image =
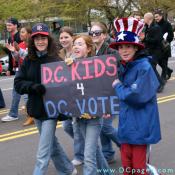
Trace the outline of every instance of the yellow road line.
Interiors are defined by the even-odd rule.
[[[175,97],[166,99],[162,100],[160,100],[159,99],[158,104],[170,101],[175,100]]]
[[[38,130],[34,130],[34,131],[24,133],[12,136],[7,137],[0,139],[0,142],[3,142],[8,140],[12,140],[18,138],[24,137],[30,135],[32,135],[38,133]],[[58,126],[57,124],[57,128],[59,128],[63,126],[59,124]]]
[[[9,112],[9,109],[4,109],[6,110],[0,110],[0,114],[5,114]]]
[[[7,137],[9,136],[18,134],[23,133],[29,132],[37,130],[37,128],[36,127],[32,127],[30,128],[24,129],[13,132],[12,132],[5,134],[0,134],[0,138]],[[58,121],[57,126],[62,126],[62,124],[63,123],[59,122]]]
[[[8,137],[7,137],[0,139],[0,142],[4,142],[5,141],[14,139],[26,136],[38,133],[38,130],[34,131],[33,131],[21,134]]]
[[[1,134],[0,137],[1,138],[9,136],[14,135],[21,133],[29,132],[30,131],[38,129],[35,127],[30,128],[21,130],[20,130],[13,132],[5,134]]]
[[[175,94],[167,96],[157,98],[158,101],[163,99],[172,98],[170,97],[175,97]]]
[[[5,134],[1,134],[0,137],[0,142],[4,142],[5,141],[14,139],[26,136],[31,135],[38,133],[38,131],[36,127],[31,127],[33,128],[29,128],[13,132]],[[158,100],[158,104],[163,103],[170,101],[175,100],[175,94],[173,95],[171,95],[163,97],[159,97]],[[58,128],[62,127],[62,123],[60,122],[58,122],[57,127]]]
[[[5,110],[0,110],[0,115],[3,114],[5,114],[9,112],[9,109],[3,109]],[[20,108],[17,110],[21,111],[24,109]]]
[[[168,80],[175,80],[175,77],[173,77]]]
[[[0,110],[0,112],[6,112],[10,110],[8,109],[2,109],[4,110]]]

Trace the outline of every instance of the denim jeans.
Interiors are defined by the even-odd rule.
[[[84,158],[84,139],[81,132],[80,131],[80,126],[79,128],[77,121],[76,123],[76,118],[73,118],[73,120],[69,120],[63,121],[63,126],[64,130],[74,141],[74,159],[78,160],[83,162]]]
[[[25,105],[27,105],[28,98],[28,94],[24,94],[23,97]]]
[[[112,123],[115,116],[112,116],[112,117],[105,119],[104,117],[103,122],[103,124],[100,136],[102,147],[102,151],[106,159],[109,160],[113,158],[115,153],[115,152],[112,146],[112,140],[119,148],[120,144],[118,141],[118,139],[117,135],[118,129],[113,127]]]
[[[84,158],[83,175],[96,175],[97,173],[97,169],[109,169],[108,163],[107,162],[103,155],[103,154],[98,144],[98,142],[102,126],[103,120],[102,118],[96,118],[94,119],[78,119],[77,122],[78,122],[82,133],[85,141]],[[106,175],[110,174],[108,173],[104,174]]]
[[[18,116],[18,109],[21,97],[21,95],[17,93],[15,89],[14,90],[14,86],[13,85],[12,96],[12,101],[10,110],[8,115],[12,117],[17,118]]]
[[[61,175],[70,175],[72,172],[74,168],[73,164],[71,162],[68,158],[60,144],[57,139],[55,135],[56,128],[57,122],[56,120],[46,120],[42,121],[35,119],[35,122],[40,134],[40,136],[37,154],[37,158],[33,175],[46,175],[50,159],[52,159],[53,162],[58,174]]]

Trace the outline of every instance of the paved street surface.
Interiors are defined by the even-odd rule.
[[[23,127],[22,125],[26,117],[25,111],[21,110],[23,103],[23,97],[20,103],[20,112],[19,110],[20,120],[15,121],[6,123],[0,122],[0,175],[31,175],[34,167],[36,150],[37,150],[38,138],[38,134],[35,126]],[[175,133],[174,135],[175,117],[174,115],[175,111],[175,72],[172,77],[168,82],[163,93],[158,94],[158,99],[160,115],[162,135],[162,141],[158,144],[152,146],[151,159],[151,163],[159,168],[164,172],[162,174],[170,175],[175,175]],[[0,109],[0,118],[6,115],[9,109],[11,102],[11,94],[13,82],[13,77],[7,77],[3,76],[5,77],[0,77],[0,88],[2,89],[6,103],[6,109]],[[56,134],[62,144],[70,159],[72,159],[73,155],[72,142],[71,138],[64,132],[62,128],[61,123],[58,123]],[[114,146],[116,153],[116,162],[110,165],[112,169],[116,169],[114,174],[120,174],[118,172],[121,166],[119,150]],[[52,163],[50,163],[48,173],[48,175],[56,175],[55,169]],[[175,58],[172,58],[169,63],[169,66],[175,70]],[[78,169],[78,174],[82,175],[82,168],[81,165]],[[117,121],[115,121],[113,125],[117,127]]]

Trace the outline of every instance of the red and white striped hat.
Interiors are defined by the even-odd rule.
[[[119,44],[132,44],[136,45],[141,49],[145,48],[144,47],[144,45],[140,43],[139,37],[138,36],[143,29],[144,25],[144,23],[140,21],[139,22],[136,18],[130,17],[129,18],[125,18],[117,19],[114,20],[114,26],[117,32],[116,33],[116,37],[115,39],[116,41],[110,44],[110,47],[116,49]]]

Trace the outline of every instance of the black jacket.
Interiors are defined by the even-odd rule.
[[[41,83],[41,64],[57,61],[59,61],[59,59],[54,57],[49,57],[46,55],[41,57],[36,60],[31,60],[28,58],[24,59],[24,60],[19,71],[16,74],[16,76],[14,82],[15,90],[20,94],[28,94],[27,111],[28,114],[33,117],[41,120],[45,120],[47,119],[47,115],[45,110],[43,101],[43,97],[37,94],[33,94],[31,91],[31,89],[32,85]]]
[[[158,49],[162,48],[162,46],[161,42],[163,39],[163,35],[159,26],[159,25],[154,22],[152,22],[150,26],[146,25],[145,30],[145,37],[143,41],[143,44],[144,42],[146,48],[151,49]]]
[[[167,39],[166,39],[169,43],[173,40],[174,36],[173,30],[171,24],[167,21],[162,18],[162,20],[161,21],[157,23],[161,29],[162,34],[165,35],[163,34],[168,33]]]
[[[158,61],[162,59],[162,53],[163,55],[162,47],[163,33],[162,35],[161,30],[157,23],[152,22],[152,24],[150,26],[146,25],[145,32],[145,39],[144,37],[143,43],[145,44],[145,48],[147,51],[149,55],[151,55],[156,65],[158,62]]]

